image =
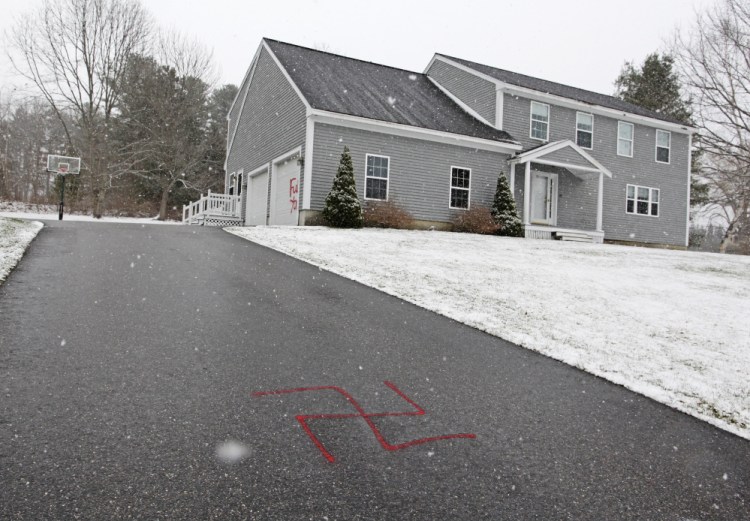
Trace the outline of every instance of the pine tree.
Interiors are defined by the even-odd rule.
[[[503,236],[518,237],[523,236],[523,229],[521,221],[517,213],[515,201],[511,192],[505,175],[501,172],[498,178],[496,191],[491,211],[492,216],[494,220],[500,227],[498,234]]]
[[[322,214],[326,222],[332,227],[345,228],[361,228],[363,224],[363,211],[356,190],[353,165],[349,149],[345,146],[341,158],[337,173],[331,190],[327,196]]]
[[[691,124],[692,112],[690,100],[683,96],[680,79],[674,67],[674,58],[668,54],[661,55],[654,53],[646,57],[641,67],[634,66],[632,62],[626,62],[620,74],[615,82],[617,96],[623,100],[675,119],[686,124]]]

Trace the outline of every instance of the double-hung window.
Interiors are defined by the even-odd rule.
[[[451,167],[450,208],[467,209],[469,208],[470,200],[470,180],[471,170],[467,168],[457,167]]]
[[[365,199],[383,200],[387,200],[388,196],[389,162],[389,157],[385,156],[381,156],[366,154],[366,161],[365,192]]]
[[[532,101],[531,104],[531,118],[530,137],[537,140],[548,141],[549,137],[549,117],[550,109],[549,105]]]
[[[660,193],[659,189],[627,184],[626,207],[626,213],[640,215],[659,216]]]
[[[656,130],[656,162],[670,164],[671,132],[660,130]]]
[[[634,125],[630,123],[618,122],[618,130],[617,153],[619,156],[633,157]]]
[[[578,112],[576,115],[576,144],[581,147],[587,149],[593,149],[593,122],[594,118],[592,114]]]

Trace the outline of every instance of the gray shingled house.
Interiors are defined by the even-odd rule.
[[[394,201],[426,225],[441,225],[473,205],[491,205],[498,174],[508,175],[528,238],[566,237],[683,246],[687,245],[691,139],[694,129],[661,115],[611,97],[436,53],[423,73],[407,71],[267,39],[262,40],[228,115],[226,195],[218,196],[231,199],[231,217],[248,225],[304,225],[320,214],[345,144],[351,151],[360,199]]]

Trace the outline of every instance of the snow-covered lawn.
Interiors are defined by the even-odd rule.
[[[12,201],[0,201],[0,217],[35,220],[58,220],[58,210],[56,205],[43,205],[29,204]],[[183,224],[178,221],[160,221],[154,218],[117,217],[113,216],[107,216],[97,219],[90,215],[74,214],[70,213],[66,210],[64,214],[63,219],[67,221],[77,221],[98,222],[152,224]]]
[[[0,284],[4,281],[12,270],[22,257],[27,247],[43,226],[41,222],[28,221],[0,217]]]
[[[259,227],[251,228],[227,228],[229,232],[270,247],[595,374],[749,439],[750,435],[750,258],[716,254],[483,236],[442,232],[382,230],[335,230],[311,227]]]

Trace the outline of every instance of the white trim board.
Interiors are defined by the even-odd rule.
[[[697,133],[697,129],[689,126],[660,120],[645,116],[638,115],[599,105],[594,105],[564,97],[510,84],[466,66],[436,52],[425,70],[425,75],[436,59],[493,83],[499,88],[510,94],[515,93],[523,97],[577,110],[581,110],[594,114],[646,125],[651,127],[689,134]]]
[[[307,109],[311,109],[311,106],[300,90],[296,84],[289,75],[286,69],[272,50],[265,39],[262,40],[262,45],[268,52],[274,61],[277,66],[281,71],[288,82],[292,87],[306,108]]]
[[[306,128],[305,145],[304,158],[303,179],[302,210],[307,210],[311,209],[312,176],[314,141],[314,123],[308,110],[306,118]]]
[[[316,122],[406,137],[444,143],[448,144],[497,152],[507,154],[519,151],[523,148],[519,143],[502,142],[422,128],[403,124],[387,122],[315,109],[311,109],[309,117]]]
[[[269,170],[269,166],[267,163],[249,172],[247,175],[248,178],[252,178]]]
[[[611,171],[605,167],[583,149],[570,140],[561,140],[563,141],[552,142],[545,145],[517,155],[508,160],[510,165],[530,162],[534,162],[573,169],[588,171],[601,172],[608,177],[612,177]],[[541,159],[539,159],[547,154],[560,150],[567,147],[569,147],[575,151],[584,159],[594,166],[593,168]]]

